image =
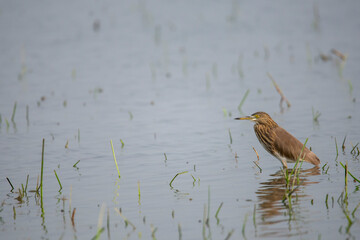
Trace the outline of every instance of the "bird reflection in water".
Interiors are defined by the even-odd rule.
[[[290,216],[292,214],[287,211],[292,211],[283,201],[284,197],[286,193],[286,182],[283,171],[280,170],[274,174],[270,175],[272,178],[265,182],[260,183],[261,185],[256,193],[258,198],[257,212],[261,217],[261,221],[257,223],[260,225],[271,225],[280,224],[283,222],[289,222],[289,215],[287,218],[286,216],[288,212]],[[292,193],[293,199],[298,199],[307,196],[304,194],[297,194],[298,190],[307,185],[315,184],[319,182],[309,180],[308,177],[318,175],[320,174],[320,168],[316,166],[310,169],[301,170],[299,176],[299,181],[300,187],[296,189],[297,185],[295,182],[295,191]],[[279,235],[283,236],[284,231],[278,231],[279,229],[277,227],[277,231],[273,231],[264,229],[261,230],[263,236],[270,236],[275,237],[274,234],[279,237]],[[292,206],[295,207],[296,203]],[[289,168],[288,171],[292,171]],[[288,234],[284,236],[289,236]]]

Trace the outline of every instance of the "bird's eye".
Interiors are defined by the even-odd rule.
[[[255,118],[259,118],[259,114],[258,116],[256,113]]]

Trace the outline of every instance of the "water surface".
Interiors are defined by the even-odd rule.
[[[3,239],[90,239],[95,236],[99,225],[104,228],[100,239],[180,239],[232,239],[354,239],[360,234],[358,210],[351,214],[360,202],[359,184],[349,177],[345,199],[345,173],[340,163],[348,162],[349,170],[355,177],[359,177],[359,156],[350,150],[360,141],[359,83],[360,63],[359,3],[355,1],[274,2],[214,1],[185,2],[181,1],[107,1],[47,2],[35,1],[0,2],[0,112],[1,116],[0,133],[0,231]],[[256,111],[267,111],[276,122],[302,141],[309,139],[307,144],[322,159],[319,168],[303,163],[299,186],[292,196],[292,207],[284,200],[285,182],[280,167],[280,162],[268,154],[257,141],[250,122],[239,122],[232,119]],[[19,198],[18,190],[29,175],[28,190],[35,190],[41,164],[42,138],[45,138],[43,205],[38,194],[28,191],[26,196]],[[271,74],[291,103],[291,108],[279,108],[280,97],[266,73]],[[113,140],[121,177],[118,178],[109,140]],[[330,52],[334,48],[348,56],[345,62]],[[126,224],[114,208],[121,209],[122,213],[136,228]],[[259,154],[262,173],[253,162],[257,160],[253,146]],[[239,112],[238,106],[247,90],[249,94]],[[314,121],[312,110],[321,112],[318,122]],[[54,173],[55,169],[61,181],[61,192]],[[15,188],[12,192],[6,178],[10,179]],[[321,60],[320,53],[330,57],[328,61]],[[180,175],[169,185],[175,174],[188,171]],[[346,135],[345,149],[340,148]],[[14,102],[17,106],[12,122]],[[338,158],[336,152],[335,137],[338,147]],[[70,219],[75,209],[74,222]],[[222,207],[214,217],[221,203]]]

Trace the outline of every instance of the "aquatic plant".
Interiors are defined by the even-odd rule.
[[[60,187],[59,192],[61,191],[62,187],[60,180],[57,174],[55,169],[54,168],[54,173],[58,182],[58,183]],[[79,161],[80,161],[80,160],[79,159]]]
[[[114,150],[112,140],[110,140],[112,150],[113,156],[117,170],[119,178],[121,177],[120,174],[120,173],[117,162]]]
[[[176,174],[170,182],[169,184],[172,189],[172,183],[175,179],[176,177],[182,174],[188,173],[188,171],[182,171],[184,172],[180,172]]]
[[[239,113],[242,113],[242,107],[250,91],[250,89],[248,89],[245,93],[241,101],[240,102],[239,106],[238,104],[238,109]]]

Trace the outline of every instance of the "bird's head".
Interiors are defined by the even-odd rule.
[[[256,112],[249,116],[242,117],[238,118],[235,118],[235,120],[249,120],[255,122],[257,124],[263,124],[269,126],[277,125],[267,113],[263,112]]]

